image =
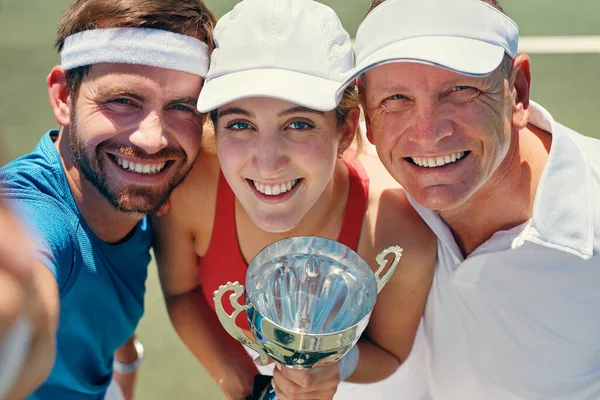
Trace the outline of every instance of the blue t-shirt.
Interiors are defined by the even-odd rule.
[[[30,398],[35,400],[103,399],[112,376],[113,353],[133,334],[142,314],[151,240],[148,219],[144,218],[125,242],[115,245],[108,244],[98,239],[86,224],[79,213],[71,193],[60,158],[52,140],[59,132],[50,130],[43,137],[33,152],[13,161],[0,169],[0,196],[8,201],[11,208],[30,228],[35,239],[38,259],[50,269],[56,278],[60,295],[60,314],[57,335],[57,358],[49,378]]]

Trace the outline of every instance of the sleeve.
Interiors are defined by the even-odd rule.
[[[73,268],[73,231],[69,226],[69,218],[65,211],[51,200],[23,198],[10,198],[7,202],[12,212],[20,219],[33,243],[34,250],[36,259],[48,267],[55,277],[57,281],[59,289],[63,288]]]

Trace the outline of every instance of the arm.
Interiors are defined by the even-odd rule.
[[[47,377],[53,365],[55,356],[55,336],[58,314],[58,297],[56,280],[48,268],[34,260],[30,244],[25,238],[15,220],[0,203],[0,351],[4,356],[6,350],[12,350],[12,357],[3,358],[4,365],[0,365],[0,371],[5,379],[9,374],[14,378],[3,381],[6,386],[0,388],[0,397],[5,393],[7,399],[21,399],[35,390]]]
[[[405,359],[409,356],[425,305],[433,277],[436,257],[436,238],[412,207],[401,189],[390,189],[381,193],[376,211],[372,214],[371,235],[370,245],[366,246],[361,253],[369,261],[374,261],[376,254],[387,246],[398,244],[404,249],[402,257],[395,271],[385,287],[379,294],[368,326],[361,342],[359,364],[348,381],[360,383],[376,382],[390,376]],[[379,267],[373,262],[373,269]]]
[[[228,399],[237,400],[244,399],[252,393],[254,375],[258,373],[255,365],[240,343],[231,337],[222,327],[216,315],[210,307],[203,295],[198,280],[198,258],[194,245],[194,236],[187,226],[189,216],[179,214],[177,200],[173,200],[171,213],[154,221],[155,252],[159,268],[159,273],[169,315],[175,329],[185,344],[201,363],[219,386]]]
[[[136,339],[135,334],[128,339],[128,340],[125,344],[115,351],[114,355],[115,361],[126,366],[133,366],[132,371],[120,371],[116,369],[113,370],[113,378],[118,384],[126,400],[132,400],[134,397],[135,385],[137,377],[137,373],[138,367],[137,362],[141,362],[141,358],[139,358],[137,349],[136,348]]]

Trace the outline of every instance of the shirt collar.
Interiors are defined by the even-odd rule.
[[[531,224],[522,234],[523,239],[572,253],[584,258],[593,256],[594,224],[593,175],[588,157],[581,149],[574,136],[579,134],[556,122],[547,110],[531,101],[530,112],[530,123],[552,134],[552,143],[548,159],[539,182],[534,203]]]

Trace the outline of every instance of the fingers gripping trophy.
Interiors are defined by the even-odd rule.
[[[230,335],[243,344],[259,353],[261,364],[265,365],[270,358],[289,368],[308,369],[321,365],[338,362],[356,343],[367,325],[378,294],[383,288],[395,270],[403,251],[399,246],[391,246],[382,251],[376,258],[379,269],[374,273],[366,261],[350,248],[338,242],[320,237],[303,236],[286,238],[268,245],[253,259],[248,268],[245,287],[235,281],[222,286],[213,294],[217,315],[222,325]],[[245,310],[254,340],[249,339],[235,323],[236,317]],[[222,303],[222,296],[231,291],[229,299],[234,310],[232,314],[227,314]],[[272,400],[276,398],[273,388],[268,386],[261,395],[260,400]],[[238,303],[245,291],[245,304]]]

